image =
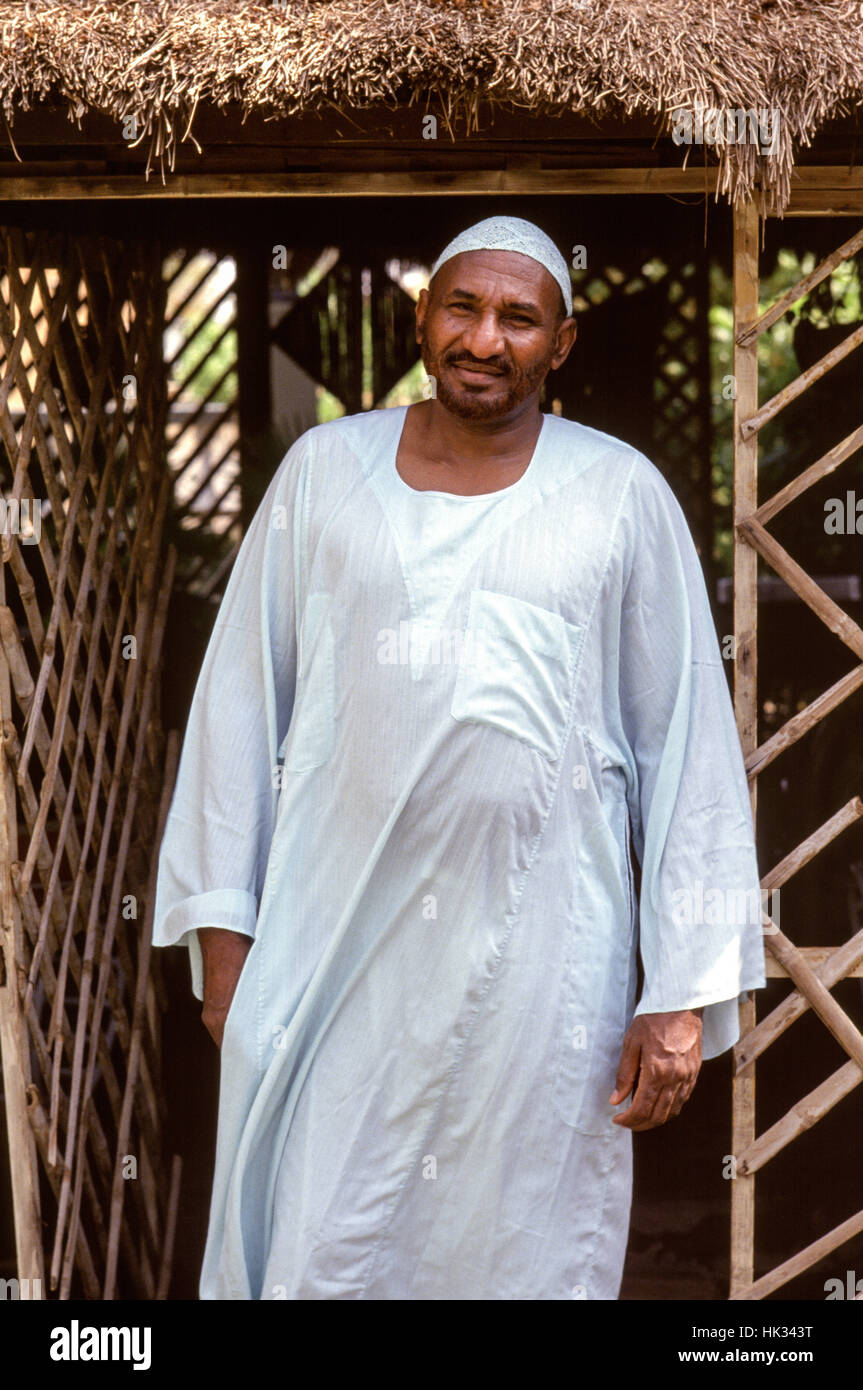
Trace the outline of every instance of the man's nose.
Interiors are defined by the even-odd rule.
[[[488,312],[478,315],[473,322],[462,334],[462,342],[465,349],[478,359],[484,359],[504,354],[505,345],[497,315],[490,309]]]

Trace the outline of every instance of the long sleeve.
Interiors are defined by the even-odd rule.
[[[645,980],[636,1014],[703,1007],[703,1051],[707,1059],[733,1045],[739,1034],[737,1004],[739,993],[765,984],[759,881],[746,776],[729,692],[699,560],[681,508],[661,474],[639,456],[633,476],[633,506],[628,517],[628,565],[622,603],[619,652],[620,716],[630,759],[630,810],[635,848],[641,864],[640,947]]]
[[[202,999],[202,963],[197,928],[225,928],[253,937],[278,804],[278,753],[292,714],[296,675],[295,595],[299,578],[302,502],[308,446],[304,435],[283,458],[243,538],[216,619],[193,694],[175,786],[159,854],[153,940],[156,946],[183,944],[189,949],[193,992]]]

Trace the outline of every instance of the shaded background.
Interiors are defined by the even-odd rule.
[[[169,461],[175,475],[175,505],[169,534],[181,553],[164,650],[164,727],[182,729],[216,609],[240,539],[273,472],[295,436],[322,418],[422,398],[424,380],[413,335],[413,300],[429,263],[449,238],[472,221],[501,210],[538,221],[566,252],[583,245],[587,268],[572,273],[579,335],[568,363],[547,382],[545,408],[611,433],[642,449],[665,474],[685,509],[701,558],[720,638],[733,630],[727,580],[731,556],[731,220],[728,208],[666,197],[517,198],[303,199],[234,202],[72,205],[15,211],[17,219],[134,237],[157,231],[163,240],[169,323],[164,340],[170,372]],[[722,1174],[730,1147],[730,1055],[708,1063],[684,1115],[659,1131],[635,1137],[636,1185],[622,1298],[726,1298],[728,1280],[729,1182]],[[190,993],[185,952],[161,952],[169,1002],[164,1023],[165,1085],[171,1121],[165,1144],[185,1157],[172,1298],[195,1298],[206,1224],[215,1134],[218,1060]],[[775,1265],[859,1208],[859,1102],[853,1094],[757,1178],[757,1273]],[[759,778],[759,857],[765,872],[862,788],[859,691]],[[776,580],[762,594],[759,641],[760,741],[854,665],[854,657]],[[761,496],[773,492],[862,422],[860,354],[851,356],[761,433]],[[782,897],[782,929],[798,945],[837,945],[863,926],[863,844],[853,827],[797,876]],[[771,531],[860,623],[860,536],[826,533],[824,502],[853,488],[863,500],[861,461],[855,457],[771,523]],[[822,285],[762,339],[760,400],[765,400],[861,321],[859,269],[852,264]],[[846,1056],[809,1011],[758,1062],[758,1133],[840,1064]],[[849,233],[833,219],[803,218],[768,224],[761,266],[764,299],[780,294]],[[863,1266],[863,1242],[857,1239],[779,1291],[775,1298],[824,1299],[824,1280]],[[834,990],[839,1004],[863,1027],[860,980],[849,980]],[[769,981],[758,1007],[762,1015],[789,991],[788,981]],[[1,1233],[4,1256],[13,1244],[8,1224]]]

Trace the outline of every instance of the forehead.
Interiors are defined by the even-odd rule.
[[[531,299],[542,307],[555,305],[560,291],[557,282],[548,270],[536,260],[519,252],[496,250],[478,250],[463,252],[449,258],[440,268],[434,277],[434,286],[438,293],[446,293],[457,287],[472,292],[485,299]]]

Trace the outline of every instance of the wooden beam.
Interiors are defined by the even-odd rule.
[[[810,1007],[851,1058],[863,1069],[863,1036],[849,1017],[838,1004],[812,968],[790,940],[780,930],[765,937],[768,950],[785,968],[799,990],[806,998]],[[743,1152],[735,1148],[735,1153]]]
[[[795,987],[737,1046],[735,1052],[735,1065],[738,1070],[755,1060],[799,1017],[809,1008],[809,1000]],[[863,974],[863,929],[839,947],[799,947],[799,953],[816,973],[826,989],[831,989],[838,981]],[[765,965],[768,978],[782,977],[791,978],[782,966],[769,956]]]
[[[826,218],[857,217],[863,215],[863,198],[859,198],[841,205],[835,202],[823,203],[813,197],[811,207],[805,208],[798,206],[786,210],[784,215],[789,218],[802,217],[822,217]]]
[[[799,952],[812,968],[820,970],[840,947],[799,947]],[[766,962],[766,978],[791,978],[782,965],[771,957]],[[863,978],[863,959],[845,973],[840,977],[846,979],[855,978]]]
[[[753,552],[757,551],[816,615],[859,659],[863,660],[863,631],[839,605],[835,603],[774,538],[774,537],[750,517],[739,520],[736,527],[737,537],[745,537],[753,548]],[[743,753],[746,758],[755,748],[746,748]]]
[[[849,1061],[792,1106],[785,1114],[758,1137],[746,1152],[737,1156],[738,1164],[737,1175],[755,1173],[791,1142],[810,1129],[863,1080],[863,1068],[854,1061]]]
[[[744,438],[741,423],[758,408],[758,370],[757,343],[740,345],[739,336],[758,319],[758,238],[759,220],[757,205],[752,200],[734,209],[733,253],[734,257],[733,305],[734,319],[734,519],[737,527],[757,509],[758,437]],[[757,746],[757,553],[742,541],[740,531],[736,529],[734,551],[734,690],[735,712],[744,758],[752,754]],[[731,1184],[730,1296],[753,1283],[754,1268],[755,1176],[739,1175]],[[734,1074],[732,1093],[732,1154],[739,1154],[751,1146],[755,1138],[755,1065],[753,1061]],[[756,1006],[751,993],[739,1009],[740,1036],[743,1040],[756,1025]],[[758,805],[755,780],[749,789],[753,819]]]
[[[266,447],[271,417],[269,294],[269,270],[272,264],[272,249],[263,244],[238,251],[236,259],[236,302],[237,366],[240,431],[240,475],[243,527],[245,532],[256,512],[272,473]]]
[[[786,721],[778,731],[745,758],[746,774],[751,778],[756,777],[779,755],[802,737],[851,694],[863,684],[863,664],[859,664],[799,712]]]
[[[731,1300],[757,1300],[764,1297],[813,1265],[863,1230],[863,1209],[853,1216],[756,1281],[731,1293]]]
[[[830,165],[803,166],[794,169],[789,202],[783,215],[788,217],[803,216],[858,216],[863,214],[863,169],[846,165],[842,168]]]
[[[270,171],[261,173],[215,172],[207,166],[207,150],[201,158],[201,172],[166,173],[164,182],[157,171],[147,181],[142,174],[110,173],[101,168],[91,173],[81,172],[79,163],[51,161],[41,173],[21,173],[22,165],[10,162],[3,166],[11,172],[0,174],[0,198],[31,200],[178,198],[321,196],[397,197],[418,194],[460,195],[649,193],[674,195],[716,193],[718,167],[650,167],[496,168],[447,169],[447,149],[462,158],[467,150],[475,153],[478,164],[485,157],[477,142],[466,142],[411,152],[418,163],[439,159],[441,168],[398,170],[371,170],[362,167],[374,154],[356,143],[355,169]],[[801,165],[795,169],[791,199],[784,215],[839,215],[863,213],[863,170],[839,166]],[[567,150],[565,137],[559,144],[549,139],[540,158],[578,158],[578,137],[572,136],[573,149]],[[530,145],[508,136],[498,147],[512,160]],[[341,139],[317,146],[320,163],[345,146]],[[285,144],[282,159],[299,160],[315,151]]]
[[[740,342],[742,346],[769,329],[795,303],[831,274],[843,261],[853,256],[863,245],[863,228],[832,253],[821,261],[812,272],[802,278],[790,289],[781,296],[758,320],[755,324],[741,333]]]
[[[586,195],[647,193],[677,195],[715,193],[717,169],[636,168],[548,170],[519,168],[491,170],[434,170],[402,172],[295,172],[256,174],[166,174],[164,184],[157,171],[146,181],[142,175],[47,175],[43,177],[0,176],[0,199],[31,200],[176,198],[276,198],[294,196],[351,197],[394,197],[424,194],[463,196],[482,194]]]
[[[830,474],[863,445],[863,424],[833,447],[758,508],[752,518],[760,524],[764,525],[811,486]]]
[[[771,892],[781,887],[810,862],[830,843],[846,829],[863,817],[863,801],[855,795],[831,817],[779,861],[761,880],[761,887]]]
[[[744,438],[753,435],[780,412],[783,408],[802,394],[814,383],[863,343],[863,324],[840,343],[773,396],[766,404],[743,422],[742,427]]]

